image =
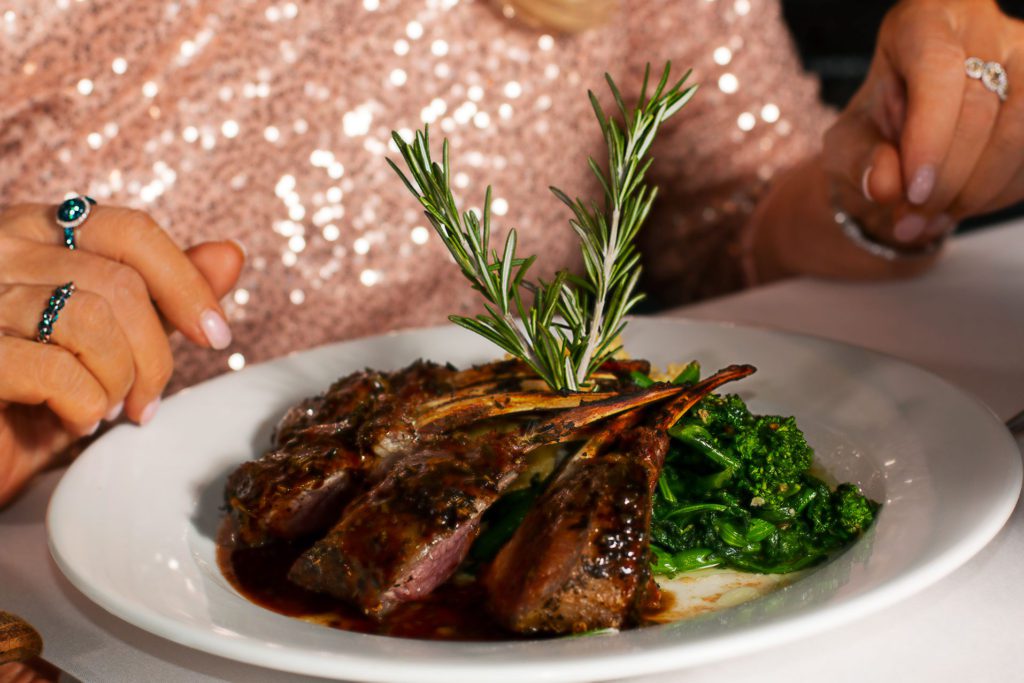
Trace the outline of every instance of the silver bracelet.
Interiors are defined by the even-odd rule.
[[[861,225],[840,206],[837,195],[834,191],[832,197],[833,218],[849,241],[865,251],[878,258],[888,261],[894,261],[925,258],[931,256],[940,251],[944,244],[946,235],[918,247],[896,247],[879,241],[867,233]]]

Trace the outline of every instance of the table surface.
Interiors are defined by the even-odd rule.
[[[1024,407],[1024,220],[954,240],[940,264],[926,276],[910,281],[861,284],[806,280],[784,282],[674,311],[674,315],[755,325],[807,333],[882,351],[922,366],[981,398],[1004,420]],[[772,671],[788,680],[806,680],[827,671],[830,683],[881,680],[1020,680],[1024,674],[1024,583],[1019,563],[1024,557],[1024,513],[1020,505],[997,537],[964,567],[913,597],[872,616],[792,644],[698,668],[636,680],[704,682],[773,680]],[[45,505],[62,472],[53,471],[38,479],[24,497],[0,514],[0,608],[21,615],[38,628],[46,643],[45,658],[85,682],[100,681],[299,681],[311,679],[253,667],[178,646],[127,624],[92,604],[65,580],[48,556],[44,523]]]

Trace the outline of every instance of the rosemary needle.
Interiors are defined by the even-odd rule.
[[[684,87],[689,72],[669,87],[671,65],[667,63],[657,84],[648,98],[650,67],[646,68],[638,103],[628,108],[611,76],[605,77],[622,122],[608,116],[592,91],[588,94],[607,146],[608,160],[606,171],[592,158],[587,161],[604,191],[604,205],[571,198],[553,186],[550,190],[573,211],[569,224],[579,238],[585,269],[583,275],[560,271],[552,282],[530,282],[526,276],[536,256],[522,258],[516,254],[517,233],[511,228],[500,252],[491,246],[491,187],[487,188],[481,217],[471,211],[459,212],[452,192],[448,140],[444,140],[440,165],[431,158],[428,128],[417,132],[409,143],[396,132],[392,135],[408,171],[408,176],[389,158],[388,162],[424,208],[428,219],[470,283],[484,297],[486,313],[471,317],[450,315],[451,321],[484,337],[527,364],[554,390],[578,391],[587,389],[590,375],[619,348],[614,344],[625,327],[624,317],[643,297],[636,290],[641,270],[635,239],[656,198],[657,190],[644,181],[651,162],[648,153],[661,125],[687,103],[697,86]]]

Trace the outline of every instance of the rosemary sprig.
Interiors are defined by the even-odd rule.
[[[605,205],[602,211],[595,204],[588,205],[581,199],[573,200],[555,187],[550,190],[575,213],[569,223],[579,236],[588,278],[578,284],[583,296],[563,296],[560,311],[567,321],[573,321],[573,365],[577,386],[583,386],[590,374],[618,349],[612,345],[624,329],[623,317],[643,298],[635,292],[641,269],[635,238],[656,197],[658,188],[645,184],[644,178],[652,160],[645,158],[662,123],[681,109],[696,91],[696,85],[682,89],[691,72],[667,89],[671,64],[667,64],[651,97],[647,97],[650,67],[646,67],[639,102],[635,109],[629,110],[612,78],[606,74],[606,80],[625,125],[625,129],[606,115],[593,91],[588,94],[608,148],[609,162],[607,176],[592,158],[587,161],[604,190]],[[582,322],[586,325],[584,339],[576,336]]]
[[[387,161],[421,203],[428,219],[473,287],[484,297],[487,314],[474,317],[450,316],[452,321],[488,339],[509,353],[523,360],[551,386],[559,388],[558,373],[551,370],[552,356],[557,353],[547,335],[554,312],[554,304],[537,302],[533,308],[527,310],[521,296],[526,274],[536,257],[518,258],[515,254],[518,235],[513,228],[508,233],[501,256],[490,247],[491,225],[491,186],[486,191],[482,220],[472,210],[460,214],[450,187],[449,145],[446,139],[443,144],[441,165],[431,159],[428,128],[417,132],[409,144],[396,132],[393,138],[402,155],[411,177],[407,177],[392,160]],[[522,330],[517,323],[516,314],[526,322]],[[531,334],[531,330],[538,331],[541,335]]]
[[[648,98],[649,66],[636,108],[628,109],[611,76],[605,76],[623,120],[623,126],[607,116],[593,93],[588,93],[608,148],[609,159],[607,175],[592,158],[588,164],[604,189],[604,206],[573,199],[552,186],[552,191],[574,211],[569,223],[580,239],[586,272],[584,277],[561,271],[552,282],[530,283],[525,276],[536,257],[521,258],[516,255],[517,234],[510,228],[501,255],[490,247],[491,213],[491,186],[486,191],[482,219],[473,212],[459,213],[451,190],[448,142],[443,143],[441,165],[431,159],[428,130],[418,131],[410,143],[394,132],[393,137],[409,171],[409,178],[389,159],[389,163],[424,208],[427,217],[473,287],[483,295],[487,313],[472,317],[450,316],[451,321],[481,335],[528,364],[554,389],[576,391],[586,388],[589,376],[619,348],[613,345],[625,326],[624,317],[643,297],[635,292],[640,273],[640,256],[633,242],[656,197],[656,189],[643,182],[651,161],[646,156],[661,124],[681,109],[696,90],[696,86],[682,88],[690,72],[669,88],[670,67],[668,63],[652,95]],[[532,307],[524,302],[523,289],[534,296]]]

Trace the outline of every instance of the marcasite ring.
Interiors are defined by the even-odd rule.
[[[49,344],[53,330],[53,325],[57,320],[60,312],[76,289],[73,282],[69,282],[54,290],[45,309],[42,314],[40,322],[38,326],[38,334],[37,339],[40,343]]]
[[[980,80],[987,89],[999,96],[1000,100],[1005,101],[1007,97],[1008,81],[1006,72],[1002,65],[995,61],[986,62],[976,57],[970,57],[965,62],[965,68],[967,76],[973,79]]]
[[[64,230],[64,244],[70,250],[77,249],[75,230],[85,222],[91,212],[92,207],[96,205],[96,201],[90,197],[83,195],[76,195],[67,199],[58,206],[56,213],[57,224]]]

